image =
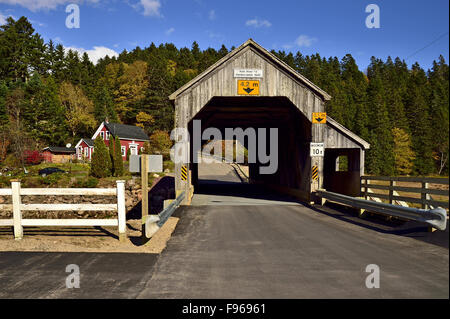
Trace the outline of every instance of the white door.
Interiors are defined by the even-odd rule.
[[[138,155],[137,146],[136,144],[130,144],[129,146],[130,150],[130,154],[133,155]]]

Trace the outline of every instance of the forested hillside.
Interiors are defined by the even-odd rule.
[[[136,48],[130,52],[123,51],[117,58],[103,58],[94,66],[85,52],[81,57],[75,51],[66,51],[62,45],[44,41],[25,17],[15,20],[9,16],[6,24],[0,27],[0,161],[4,161],[7,155],[20,157],[24,150],[37,149],[50,145],[62,146],[69,142],[73,144],[81,137],[90,137],[100,122],[107,118],[112,122],[141,125],[149,135],[158,130],[170,131],[173,127],[174,111],[167,96],[229,52],[227,48],[201,50],[195,41],[190,48],[177,48],[172,44],[162,44],[158,46],[152,43],[146,48]],[[441,55],[430,70],[424,70],[416,63],[410,69],[402,58],[382,60],[373,57],[367,70],[359,70],[352,56],[348,54],[340,60],[336,57],[324,58],[319,55],[305,56],[299,53],[272,52],[330,94],[333,99],[326,104],[328,114],[351,130],[371,143],[371,149],[368,153],[366,167],[368,173],[385,175],[418,174],[448,174],[449,132],[449,68]]]

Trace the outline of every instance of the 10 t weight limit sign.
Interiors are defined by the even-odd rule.
[[[324,143],[310,143],[310,156],[313,157],[323,157],[324,155]]]

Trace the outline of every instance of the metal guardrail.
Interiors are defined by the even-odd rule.
[[[150,215],[147,217],[145,230],[147,231],[145,235],[147,238],[151,238],[162,226],[169,218],[177,208],[178,208],[185,197],[185,192],[182,192],[172,203],[157,215]]]
[[[425,223],[442,231],[446,229],[447,221],[447,215],[446,210],[440,207],[436,208],[430,210],[399,206],[385,203],[376,202],[344,195],[323,190],[319,190],[315,193],[320,197],[335,202],[361,209],[409,220],[413,220]]]

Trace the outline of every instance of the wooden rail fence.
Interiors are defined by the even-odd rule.
[[[434,207],[438,207],[449,208],[449,204],[448,200],[449,194],[449,189],[439,189],[429,188],[429,184],[449,185],[449,180],[445,178],[406,177],[366,176],[361,176],[361,194],[366,200],[370,197],[375,198],[385,199],[391,204],[400,201],[418,204],[420,204],[422,209],[426,209]],[[396,191],[403,192],[420,194],[420,198],[414,197],[395,195]],[[396,182],[413,183],[420,183],[422,187],[398,186]],[[437,200],[433,199],[432,195],[446,196],[448,201]],[[374,190],[387,190],[388,194],[369,192],[369,189]],[[371,181],[382,181],[390,183],[388,185],[372,184]]]
[[[125,180],[116,181],[116,188],[21,188],[19,180],[11,180],[11,189],[0,189],[0,196],[12,196],[12,204],[0,204],[0,210],[6,210],[13,211],[13,219],[0,219],[0,226],[14,226],[14,239],[22,239],[23,235],[23,226],[118,226],[119,240],[124,241],[126,237],[126,218],[125,195]],[[53,196],[58,195],[63,196],[67,195],[104,196],[117,196],[117,203],[113,204],[21,204],[21,196],[26,196],[33,195]],[[113,219],[22,219],[22,211],[77,211],[117,211],[117,218]]]

